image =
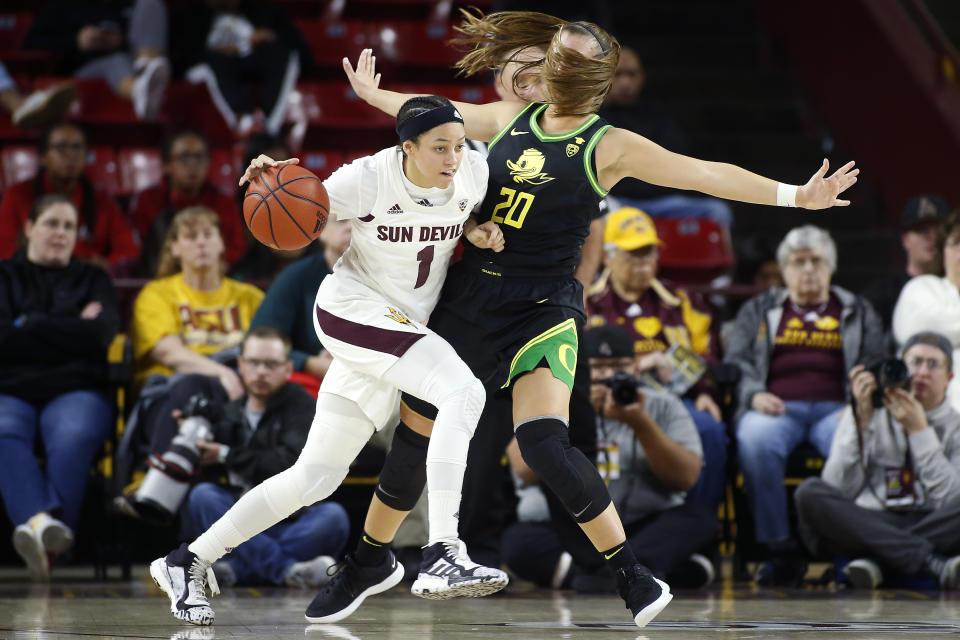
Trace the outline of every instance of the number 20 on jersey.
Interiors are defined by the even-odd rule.
[[[494,208],[491,215],[491,221],[508,225],[520,229],[523,224],[526,216],[535,198],[534,195],[507,187],[503,187],[500,192],[500,196],[506,196],[505,200],[497,204]],[[502,212],[506,209],[506,213]]]

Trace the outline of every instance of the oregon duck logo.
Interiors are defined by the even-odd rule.
[[[510,170],[510,174],[515,182],[539,185],[553,180],[554,178],[543,172],[544,165],[546,160],[543,154],[538,149],[530,149],[524,150],[516,162],[507,160],[506,165]]]
[[[389,318],[399,323],[413,326],[413,324],[406,316],[403,312],[399,310],[392,307],[388,307],[389,313],[384,316]]]

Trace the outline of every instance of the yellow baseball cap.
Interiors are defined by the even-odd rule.
[[[640,209],[632,207],[624,207],[610,214],[607,219],[604,234],[604,244],[612,244],[623,251],[632,251],[646,246],[663,244],[658,237],[655,225],[649,216]]]

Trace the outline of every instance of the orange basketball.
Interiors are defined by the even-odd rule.
[[[248,186],[244,199],[243,213],[245,222],[255,238],[269,247],[285,250],[292,250],[302,248],[318,237],[326,224],[329,208],[329,199],[321,180],[310,171],[297,165],[287,165],[280,167],[270,167]]]

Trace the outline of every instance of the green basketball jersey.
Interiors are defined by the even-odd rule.
[[[572,275],[579,261],[580,252],[592,220],[599,215],[599,202],[607,194],[598,183],[593,154],[598,141],[611,126],[595,114],[574,131],[555,135],[544,133],[536,122],[548,105],[529,104],[489,142],[489,179],[486,197],[477,216],[480,223],[492,220],[500,225],[505,239],[505,248],[500,254],[466,244],[467,259],[480,259],[501,267],[505,275],[527,275],[543,277]]]

